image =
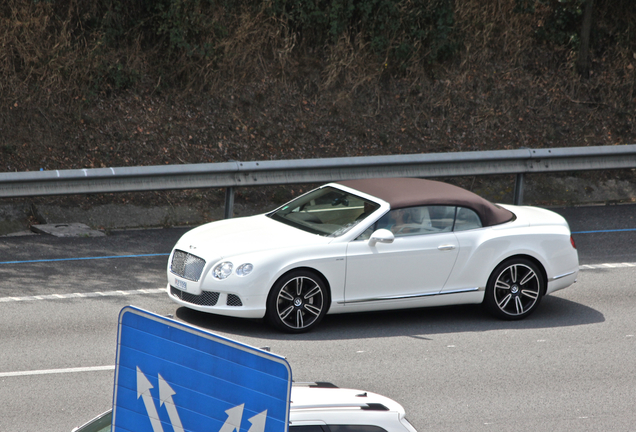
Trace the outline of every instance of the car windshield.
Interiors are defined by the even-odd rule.
[[[376,203],[333,187],[324,187],[312,191],[293,200],[279,209],[269,214],[272,219],[311,233],[329,237],[336,237],[345,233],[363,220],[381,206]]]

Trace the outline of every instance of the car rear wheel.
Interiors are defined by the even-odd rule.
[[[516,320],[525,318],[537,308],[545,291],[545,283],[542,273],[536,264],[529,260],[522,258],[513,258],[498,265],[489,278],[485,294],[484,305],[487,310],[496,317],[508,320]]]
[[[327,312],[329,295],[325,283],[317,274],[304,270],[297,270],[289,273],[280,278],[274,285],[269,295],[267,305],[267,318],[274,326],[286,332],[293,333],[301,333],[312,329],[319,323]]]

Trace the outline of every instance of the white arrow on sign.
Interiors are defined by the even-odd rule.
[[[248,431],[249,432],[264,432],[267,415],[267,410],[266,410],[262,412],[253,417],[248,420],[252,424]]]
[[[153,432],[164,432],[152,397],[150,393],[150,389],[154,388],[137,365],[137,398],[142,397],[144,404],[150,420]]]
[[[137,398],[142,398],[152,426],[153,432],[163,432],[163,428],[150,391],[154,387],[143,373],[137,365]],[[160,406],[165,405],[174,432],[185,432],[176,407],[172,398],[176,393],[162,376],[158,373]],[[239,432],[245,403],[225,411],[228,417],[219,432]],[[264,432],[267,415],[267,409],[249,419],[251,425],[248,432]]]
[[[184,432],[184,430],[176,407],[173,401],[172,396],[176,393],[164,379],[159,373],[158,375],[159,383],[160,405],[165,405],[167,411],[169,416],[170,421],[172,425],[174,432]]]
[[[242,417],[244,407],[244,403],[240,405],[229,409],[225,411],[228,416],[227,420],[225,422],[219,431],[220,432],[238,432],[240,429]]]

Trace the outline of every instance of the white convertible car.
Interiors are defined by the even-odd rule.
[[[328,184],[313,190],[266,214],[209,223],[187,232],[174,247],[168,262],[168,291],[170,298],[180,305],[200,311],[237,317],[266,318],[280,330],[297,333],[313,329],[328,314],[462,304],[483,304],[488,311],[502,319],[521,319],[533,313],[544,295],[572,285],[578,276],[578,255],[567,222],[558,214],[541,208],[493,204],[469,191],[443,182],[409,178],[385,178],[346,181]]]

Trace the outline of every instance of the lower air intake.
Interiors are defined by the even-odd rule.
[[[241,299],[237,295],[233,294],[228,294],[227,299],[227,303],[226,301],[227,306],[232,306],[234,307],[243,306]]]
[[[214,306],[218,303],[219,293],[217,292],[213,292],[203,291],[201,295],[196,295],[185,292],[173,286],[170,286],[170,290],[171,294],[175,296],[181,300],[195,305],[204,306]]]

